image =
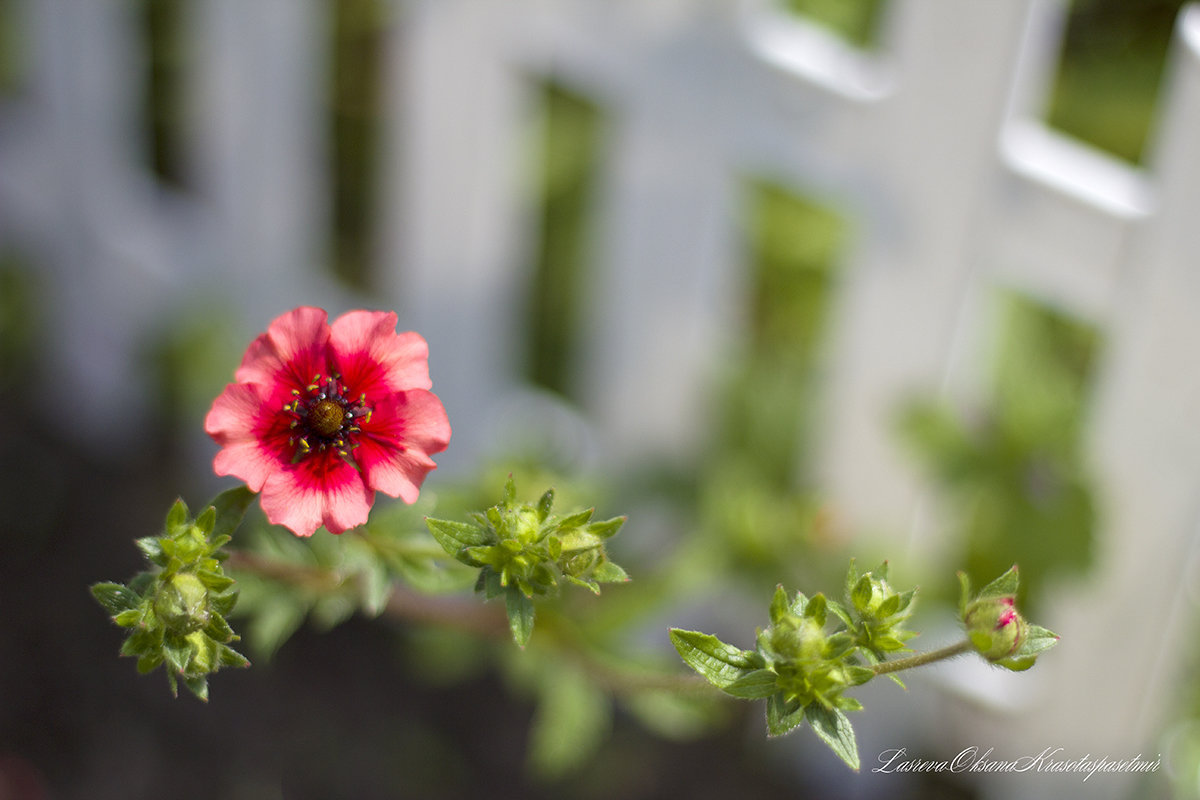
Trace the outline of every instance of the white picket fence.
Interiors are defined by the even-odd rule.
[[[967,399],[985,386],[989,330],[983,299],[998,286],[1014,287],[1088,319],[1106,335],[1088,442],[1103,505],[1097,565],[1087,582],[1063,588],[1045,623],[1064,634],[1064,643],[1033,672],[1007,681],[990,672],[947,676],[1000,688],[1007,700],[978,717],[960,705],[942,720],[947,749],[957,747],[964,729],[1002,754],[1060,746],[1074,756],[1154,756],[1185,670],[1187,635],[1196,622],[1200,494],[1200,372],[1191,365],[1200,337],[1200,9],[1181,15],[1149,168],[1138,170],[1070,141],[1039,121],[1055,64],[1064,4],[1047,0],[894,0],[877,52],[863,53],[759,0],[430,0],[397,1],[388,27],[378,257],[387,288],[367,299],[340,290],[321,264],[330,236],[324,112],[325,4],[316,0],[198,0],[186,6],[192,58],[188,89],[195,120],[188,157],[196,191],[180,195],[158,184],[146,170],[138,102],[146,62],[130,5],[116,0],[26,0],[16,5],[28,57],[24,88],[0,101],[0,244],[34,254],[51,316],[44,330],[51,396],[68,397],[82,436],[129,435],[121,424],[147,393],[135,354],[181,310],[217,302],[252,335],[277,313],[299,303],[394,308],[431,342],[435,380],[456,428],[449,466],[478,457],[524,390],[517,380],[523,305],[537,225],[521,156],[536,98],[536,76],[551,76],[594,98],[609,114],[609,145],[603,156],[599,237],[585,318],[586,416],[612,466],[650,455],[686,457],[701,430],[713,368],[738,350],[748,280],[736,232],[739,177],[764,174],[832,199],[856,218],[861,235],[838,290],[820,476],[833,506],[853,530],[911,529],[893,558],[939,560],[943,551],[921,511],[922,488],[888,424],[897,402],[915,388]],[[1123,796],[1128,782],[1070,777],[1054,789],[1060,796]],[[985,785],[1017,797],[1043,793],[1047,777]],[[66,425],[58,403],[47,411]]]

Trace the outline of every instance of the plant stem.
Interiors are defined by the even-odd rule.
[[[918,667],[957,656],[971,650],[972,646],[969,640],[964,640],[952,645],[935,650],[903,658],[886,661],[873,665],[872,669],[876,675],[891,673]]]

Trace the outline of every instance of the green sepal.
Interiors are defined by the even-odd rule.
[[[870,668],[849,664],[843,667],[844,672],[850,686],[861,685],[871,680],[876,676],[874,671]]]
[[[617,533],[627,520],[626,516],[621,516],[598,522],[589,523],[587,527],[587,532],[603,540],[610,538]]]
[[[836,708],[828,708],[818,703],[811,703],[804,711],[804,715],[817,735],[849,766],[856,771],[860,768],[860,763],[855,735],[851,723],[842,711]]]
[[[984,587],[979,593],[976,599],[981,599],[999,597],[1016,597],[1019,587],[1018,567],[1014,564],[1008,571]]]
[[[188,518],[188,508],[185,502],[180,497],[172,506],[167,515],[165,521],[165,532],[168,537],[174,536],[180,533],[186,527]]]
[[[827,618],[826,609],[827,600],[823,594],[819,593],[810,598],[802,613],[804,617],[810,618],[816,621],[819,625],[824,626]]]
[[[778,584],[776,588],[769,607],[769,617],[772,625],[778,624],[783,617],[789,612],[789,604],[787,598],[786,591],[782,584]]]
[[[207,677],[205,674],[198,676],[181,676],[185,686],[198,698],[206,703],[209,699]]]
[[[543,522],[548,517],[553,504],[554,494],[554,489],[547,489],[545,493],[540,498],[537,505],[537,511],[539,522]]]
[[[1023,671],[1028,669],[1036,663],[1037,655],[1057,644],[1059,637],[1054,633],[1043,627],[1028,623],[1026,637],[1017,651],[1011,656],[992,662],[1011,671]]]
[[[492,539],[486,530],[475,525],[454,521],[442,520],[426,517],[425,522],[432,535],[449,555],[462,560],[459,555],[465,548],[483,546],[491,543]]]
[[[586,578],[582,579],[571,575],[566,575],[567,580],[573,584],[587,589],[597,595],[601,594],[601,588],[595,580]]]
[[[242,654],[226,645],[222,645],[219,652],[219,665],[222,667],[235,667],[242,668],[250,666],[250,661]]]
[[[161,565],[161,560],[163,555],[160,537],[145,537],[135,540],[135,545],[143,554],[150,561]]]
[[[211,535],[214,539],[223,536],[231,536],[240,525],[245,514],[255,498],[256,494],[243,485],[222,492],[210,501],[209,506],[215,510],[215,523],[212,528]]]
[[[594,513],[594,509],[589,508],[569,515],[563,518],[557,523],[556,527],[561,530],[567,530],[581,527],[587,525]]]
[[[209,505],[196,519],[194,523],[201,533],[207,537],[212,533],[217,517],[216,509]]]
[[[595,568],[591,574],[591,578],[600,583],[611,583],[628,582],[630,578],[626,571],[620,566],[611,561],[605,560]]]
[[[154,670],[163,663],[163,657],[161,653],[149,654],[139,657],[136,665],[137,671],[141,674],[148,674]]]
[[[966,613],[966,609],[971,599],[971,582],[969,577],[964,571],[958,571],[957,575],[960,585],[960,597],[958,607],[960,620],[964,618]]]
[[[745,672],[735,680],[722,688],[726,694],[743,699],[760,699],[768,697],[778,692],[777,675],[769,669],[756,669]]]
[[[805,718],[804,707],[795,699],[787,700],[783,692],[778,692],[768,697],[766,716],[769,736],[774,737],[785,735],[803,723]]]
[[[100,604],[115,618],[125,612],[135,610],[140,607],[142,599],[138,594],[122,584],[110,582],[94,584],[91,588],[91,593]]]
[[[519,646],[523,648],[527,645],[533,629],[535,612],[532,600],[517,589],[510,587],[505,594],[507,616],[514,641]]]
[[[224,643],[232,641],[238,638],[223,616],[216,614],[211,614],[209,621],[203,631],[207,636],[220,643]]]
[[[854,623],[853,618],[845,607],[839,602],[831,600],[827,600],[827,609],[833,613],[848,628],[854,628]]]
[[[221,593],[233,586],[235,582],[231,577],[208,570],[198,570],[195,574],[209,591],[213,593]]]
[[[725,643],[709,634],[672,628],[669,633],[672,642],[684,662],[718,688],[723,689],[738,680],[745,671],[757,669],[765,665],[762,656],[750,651],[744,651]]]
[[[183,673],[187,670],[193,651],[189,643],[185,640],[180,640],[168,638],[163,641],[162,652],[168,668],[177,673]]]
[[[840,695],[834,701],[834,707],[839,710],[844,711],[859,711],[863,710],[864,706],[858,699],[844,695]]]
[[[129,628],[138,625],[144,617],[145,611],[143,607],[139,606],[138,608],[128,610],[120,613],[112,618],[114,623],[121,627]]]

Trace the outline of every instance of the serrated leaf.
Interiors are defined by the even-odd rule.
[[[979,593],[978,598],[1007,597],[1016,596],[1019,588],[1018,566],[1014,564],[1008,571],[984,587]]]
[[[671,628],[669,634],[672,642],[684,662],[716,686],[723,689],[737,680],[745,672],[762,666],[762,659],[752,652],[741,650],[725,643],[710,634]]]
[[[722,688],[724,692],[732,696],[744,699],[760,699],[770,697],[778,691],[777,680],[777,675],[769,669],[756,669],[745,672],[735,680]]]
[[[797,700],[785,701],[784,693],[780,692],[770,696],[767,700],[767,719],[768,735],[772,737],[781,736],[790,732],[803,723],[805,718],[804,709]]]
[[[515,643],[523,648],[528,644],[534,624],[534,606],[532,600],[516,589],[511,588],[505,593],[506,608],[509,624]]]
[[[463,549],[470,547],[478,547],[488,544],[492,538],[487,531],[471,524],[454,521],[440,520],[426,517],[425,521],[428,528],[434,537],[447,553],[456,558]]]
[[[243,485],[222,492],[210,501],[209,506],[215,510],[215,522],[210,535],[215,539],[222,536],[231,536],[240,525],[246,512],[257,495]]]
[[[860,764],[856,740],[851,723],[841,710],[827,708],[818,703],[811,703],[805,710],[804,715],[818,736],[849,766],[856,771],[860,768]]]
[[[124,585],[110,582],[93,584],[90,588],[93,596],[114,618],[124,612],[136,609],[141,605],[142,598],[137,594]]]

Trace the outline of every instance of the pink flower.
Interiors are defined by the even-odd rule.
[[[445,449],[452,433],[443,406],[431,389],[425,339],[413,332],[397,334],[395,312],[350,311],[329,325],[325,310],[304,306],[281,315],[250,345],[232,383],[217,397],[205,420],[205,430],[222,448],[213,460],[216,474],[236,476],[261,495],[261,504],[270,522],[288,527],[297,535],[310,537],[321,524],[335,535],[366,522],[377,490],[412,504],[427,473],[437,467],[430,456]]]

